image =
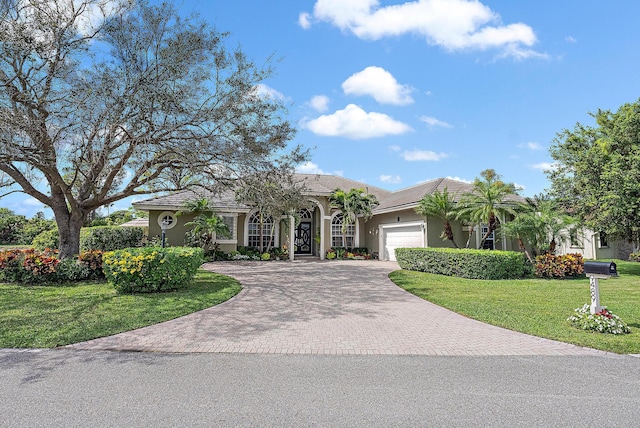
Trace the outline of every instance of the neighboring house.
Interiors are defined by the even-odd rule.
[[[298,224],[285,218],[263,220],[263,246],[270,240],[270,231],[274,229],[273,246],[288,246],[291,260],[297,256],[317,256],[324,260],[326,251],[332,247],[367,247],[370,252],[379,254],[379,258],[385,260],[395,260],[395,247],[448,247],[452,244],[439,238],[443,227],[441,219],[426,219],[414,211],[423,195],[448,188],[449,193],[459,195],[472,189],[471,184],[444,178],[433,180],[405,189],[393,192],[360,182],[332,175],[296,174],[296,178],[306,181],[309,207],[301,210]],[[193,219],[194,215],[189,213],[178,214],[186,201],[206,197],[217,214],[223,217],[233,234],[230,238],[216,239],[222,251],[229,252],[240,246],[258,247],[260,242],[260,222],[256,210],[249,206],[237,203],[232,192],[214,196],[189,190],[137,202],[133,204],[136,209],[149,212],[149,237],[160,236],[162,221],[166,223],[166,238],[169,245],[177,246],[184,244],[185,224]],[[379,204],[373,211],[373,217],[366,222],[360,217],[354,226],[349,226],[344,237],[342,231],[342,213],[330,207],[329,196],[337,188],[347,191],[353,188],[362,188],[377,197]],[[454,222],[453,227],[456,240],[463,247],[469,237],[469,228]],[[512,242],[491,237],[486,246],[492,249],[516,249]],[[472,237],[474,247],[478,246],[482,235],[476,230]]]
[[[606,234],[597,232],[584,228],[573,228],[566,232],[567,239],[559,241],[556,248],[556,254],[560,254],[577,253],[582,254],[585,259],[612,259],[616,258],[626,260],[633,251],[633,244],[622,241],[608,239]]]

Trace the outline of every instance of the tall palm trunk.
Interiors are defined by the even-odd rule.
[[[450,222],[446,219],[444,222],[445,235],[447,239],[451,241],[455,248],[459,248],[457,244],[455,243],[454,236]]]

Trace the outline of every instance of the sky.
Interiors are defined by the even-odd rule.
[[[605,2],[590,0],[481,0],[315,0],[176,0],[175,4],[183,15],[197,13],[219,31],[230,32],[227,42],[230,48],[240,47],[258,65],[274,58],[275,75],[263,82],[262,91],[282,100],[288,108],[288,119],[299,129],[291,144],[299,144],[311,149],[311,161],[298,167],[299,172],[335,174],[391,190],[403,189],[440,176],[472,182],[484,169],[493,168],[506,180],[520,186],[524,196],[532,196],[550,187],[544,171],[553,163],[548,150],[557,134],[578,124],[594,124],[589,112],[618,109],[621,105],[640,99],[640,34],[637,30],[640,2],[628,0]],[[43,206],[22,193],[0,200],[0,205],[30,217]],[[110,210],[128,208],[132,198],[117,203]]]

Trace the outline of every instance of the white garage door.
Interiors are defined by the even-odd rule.
[[[395,253],[395,248],[412,247],[424,247],[424,236],[421,225],[417,225],[403,226],[398,226],[383,228],[384,238],[384,259],[394,261],[396,260]]]

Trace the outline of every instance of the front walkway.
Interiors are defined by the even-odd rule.
[[[269,353],[307,354],[472,355],[607,355],[607,353],[514,332],[472,320],[425,301],[398,288],[388,278],[388,273],[399,268],[395,262],[369,261],[297,261],[293,262],[221,262],[205,264],[206,269],[237,278],[245,287],[239,295],[225,303],[181,318],[133,331],[68,346],[75,349],[179,352]]]

